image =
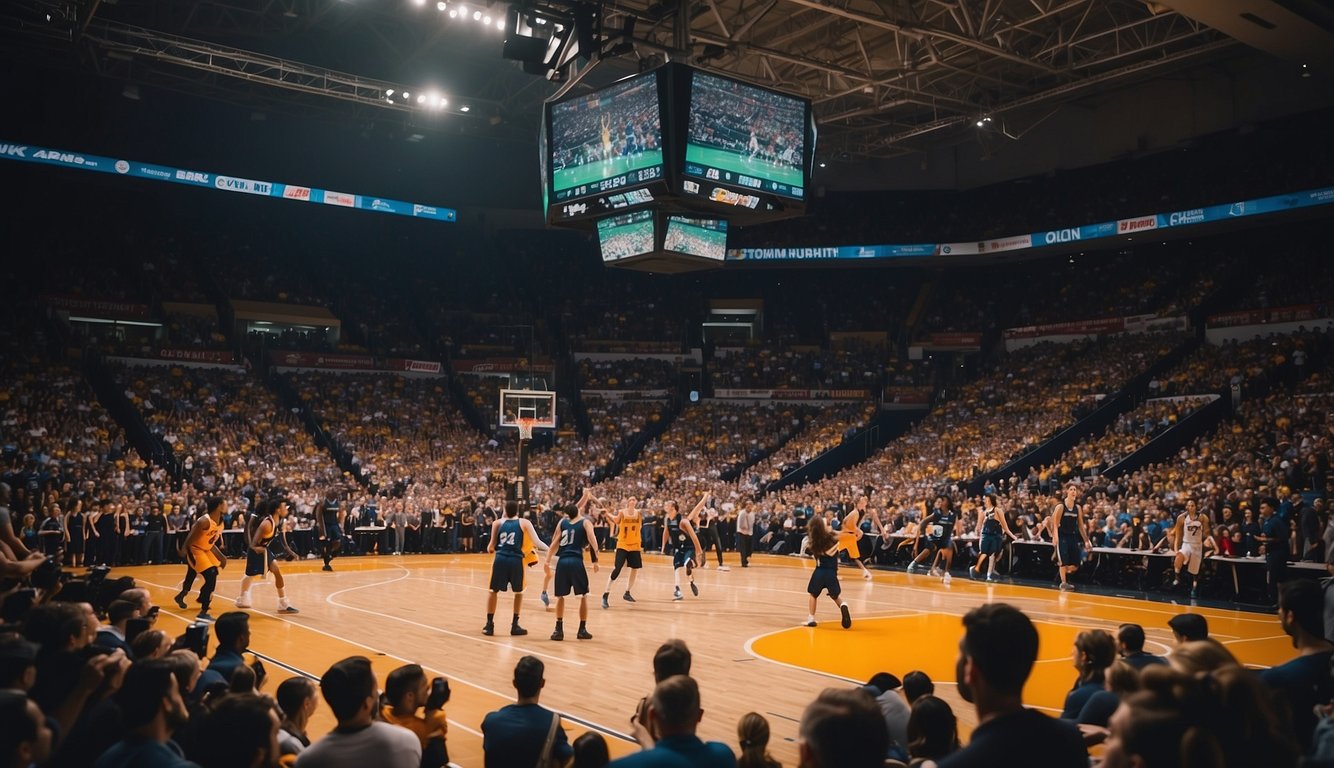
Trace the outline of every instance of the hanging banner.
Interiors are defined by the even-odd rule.
[[[0,143],[0,159],[39,164],[180,184],[189,186],[311,203],[335,205],[369,211],[446,222],[457,222],[457,211],[449,208],[431,206],[363,195],[355,195],[281,183],[221,175],[210,172],[175,168],[24,144]]]

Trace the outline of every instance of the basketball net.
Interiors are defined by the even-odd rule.
[[[536,418],[521,417],[516,420],[516,424],[519,431],[519,437],[521,441],[531,441],[534,428],[536,424]]]

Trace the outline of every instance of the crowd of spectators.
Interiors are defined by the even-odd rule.
[[[447,382],[444,378],[412,378],[390,373],[333,373],[311,371],[287,375],[288,382],[295,390],[305,406],[337,446],[349,453],[353,464],[373,488],[388,489],[419,483],[441,484],[452,457],[480,449],[485,438],[472,427],[452,403]]]
[[[843,344],[828,350],[812,349],[803,350],[770,346],[747,347],[722,351],[708,363],[711,373],[711,380],[715,388],[773,388],[796,389],[852,388],[877,389],[884,377],[889,350],[886,346],[863,344]]]
[[[677,367],[672,363],[662,359],[643,358],[608,360],[595,360],[585,358],[578,360],[581,388],[587,390],[666,390],[674,388],[677,382]]]
[[[254,375],[241,369],[208,367],[116,365],[112,371],[125,395],[138,410],[152,434],[171,448],[182,469],[184,483],[200,492],[253,492],[265,488],[281,488],[290,492],[313,491],[318,494],[345,481],[327,451],[318,446],[295,413],[281,404],[276,394]]]

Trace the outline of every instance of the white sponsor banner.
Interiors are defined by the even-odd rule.
[[[270,196],[273,191],[273,184],[268,182],[225,176],[216,176],[214,182],[216,189],[265,196]]]
[[[356,207],[355,195],[345,193],[329,191],[325,191],[324,196],[324,204],[346,207]]]

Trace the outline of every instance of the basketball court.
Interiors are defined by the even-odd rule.
[[[321,573],[318,559],[284,565],[288,594],[301,614],[279,617],[271,581],[256,583],[252,616],[252,650],[265,660],[270,677],[265,690],[272,694],[281,680],[298,673],[317,678],[334,661],[357,653],[371,658],[381,682],[394,667],[413,661],[450,680],[453,696],[448,706],[450,759],[463,766],[482,765],[481,721],[486,713],[513,701],[512,670],[519,657],[531,653],[545,661],[547,683],[540,702],[561,712],[572,738],[590,728],[605,734],[614,756],[631,752],[628,717],[652,687],[651,657],[663,639],[684,638],[694,654],[693,674],[701,683],[704,713],[700,736],[736,745],[735,724],[744,713],[757,710],[772,723],[772,753],[786,765],[796,764],[796,728],[804,706],[823,688],[864,682],[876,671],[926,670],[955,710],[967,735],[975,721],[973,709],[954,692],[954,666],[963,612],[987,601],[1017,604],[1036,622],[1041,635],[1040,658],[1025,692],[1028,703],[1057,713],[1075,676],[1070,659],[1074,634],[1085,628],[1114,629],[1127,620],[1144,625],[1150,653],[1163,653],[1171,643],[1168,618],[1189,609],[1207,616],[1212,634],[1248,665],[1267,666],[1292,658],[1293,649],[1273,615],[1059,591],[1043,587],[979,583],[957,576],[948,588],[929,576],[877,570],[869,583],[851,568],[839,571],[854,621],[851,630],[841,630],[832,603],[822,599],[815,629],[798,626],[806,617],[806,584],[813,560],[760,555],[744,570],[729,552],[730,572],[697,571],[700,596],[673,603],[670,560],[649,554],[634,589],[635,605],[623,602],[624,573],[606,611],[598,603],[608,570],[590,573],[590,641],[550,641],[555,615],[540,604],[541,567],[529,568],[521,623],[531,633],[523,638],[506,636],[509,600],[502,594],[495,637],[482,636],[491,556],[484,554],[336,558],[334,573]],[[184,567],[174,565],[123,569],[152,591],[154,603],[165,606],[158,627],[178,634],[193,617],[171,604]],[[220,577],[213,615],[231,609],[241,575],[240,563],[233,561]],[[321,735],[335,724],[322,703],[310,731]],[[578,615],[567,599],[567,623]]]
[[[662,150],[655,149],[639,152],[631,156],[614,157],[606,161],[599,160],[572,167],[553,170],[553,189],[560,191],[583,185],[591,185],[621,174],[662,165]]]
[[[689,143],[687,147],[686,160],[741,175],[756,176],[798,188],[803,186],[802,169],[779,163],[775,164],[758,156],[751,160],[748,153],[738,153]]]

